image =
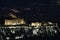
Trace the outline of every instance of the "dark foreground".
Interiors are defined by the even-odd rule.
[[[59,29],[55,28],[51,28],[53,29],[49,28],[48,30],[45,28],[42,27],[38,29],[36,28],[37,29],[31,28],[0,28],[0,40],[60,40],[60,34]],[[36,31],[37,30],[39,31]]]

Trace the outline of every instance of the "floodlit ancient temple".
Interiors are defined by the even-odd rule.
[[[16,25],[25,24],[25,23],[24,19],[18,19],[20,18],[16,19],[5,19],[5,25]]]

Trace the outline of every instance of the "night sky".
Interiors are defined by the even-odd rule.
[[[60,19],[59,20],[60,16],[60,7],[56,6],[56,1],[54,0],[15,0],[17,1],[13,0],[0,0],[0,16],[7,16],[7,15],[11,10],[9,9],[13,9],[12,8],[17,10],[21,12],[16,14],[17,16],[28,20],[29,21],[40,21],[42,19],[43,20],[47,20],[45,21],[49,20],[52,20],[59,21]],[[30,10],[25,11],[24,8],[30,8]]]

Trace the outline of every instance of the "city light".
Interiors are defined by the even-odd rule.
[[[48,24],[53,25],[53,23],[52,22],[48,22]]]
[[[41,26],[43,24],[38,22],[34,22],[30,24],[32,25],[30,26]]]
[[[11,38],[7,37],[5,38],[8,40]]]

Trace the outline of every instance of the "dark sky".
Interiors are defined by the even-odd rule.
[[[56,11],[53,7],[52,9],[50,8],[54,6],[51,5],[55,3],[51,1],[54,1],[52,0],[0,0],[0,5],[2,8],[6,7],[6,9],[14,7],[12,8],[33,8],[35,11],[36,8],[40,9],[40,12],[47,13],[53,12]],[[5,9],[4,11],[6,11]],[[52,12],[52,10],[53,10],[53,11]]]
[[[33,19],[31,20],[36,20],[36,21],[40,20],[40,18],[44,19],[48,20],[46,19],[51,19],[56,20],[60,18],[60,8],[56,7],[55,3],[56,5],[55,0],[15,0],[17,1],[13,0],[0,0],[0,15],[7,15],[9,11],[9,8],[19,8],[17,9],[24,8],[30,8],[32,10],[30,11],[26,13],[25,13],[22,11],[23,12],[18,15],[23,17],[24,18],[28,18],[26,19],[30,20]],[[39,10],[40,10],[40,11],[39,12]],[[31,13],[31,11],[32,11],[32,12]]]
[[[22,6],[26,7],[24,6],[29,7],[30,6],[31,8],[32,5],[37,3],[38,4],[47,4],[48,2],[48,5],[50,1],[48,0],[2,0],[1,2],[0,0],[0,4],[3,6],[20,6],[24,7]]]

